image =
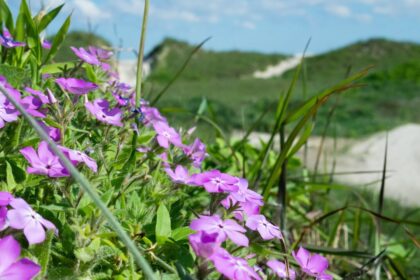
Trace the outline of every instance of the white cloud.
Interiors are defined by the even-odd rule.
[[[246,21],[248,20],[244,21],[236,21],[235,24],[243,28],[251,30],[255,30],[256,28],[256,24],[254,22],[250,21]]]
[[[359,20],[357,21],[366,22],[370,22],[372,19],[372,15],[368,14],[358,14],[354,15],[355,19]]]
[[[189,11],[169,10],[160,9],[156,8],[152,8],[150,12],[151,15],[161,19],[168,20],[179,20],[189,22],[198,22],[200,21],[200,17],[193,13]]]
[[[151,6],[151,10],[154,17],[167,21],[174,20],[189,22],[198,22],[217,23],[223,20],[227,20],[232,22],[237,25],[249,21],[255,24],[256,21],[271,19],[276,20],[280,17],[289,16],[307,18],[312,16],[314,10],[322,10],[332,15],[343,18],[365,22],[370,21],[376,13],[383,16],[420,14],[420,0],[304,0],[202,0],[163,0],[161,1],[152,1]],[[116,10],[126,13],[141,15],[143,10],[144,0],[88,0],[91,1],[102,1],[106,2]],[[252,24],[246,24],[248,28],[252,28]],[[71,0],[74,1],[83,1],[81,0]]]
[[[334,15],[341,17],[350,17],[352,14],[351,9],[348,7],[344,5],[336,4],[330,4],[325,7],[326,11]]]
[[[82,14],[87,18],[94,21],[100,20],[107,19],[111,17],[111,14],[105,10],[99,7],[96,3],[91,0],[74,0],[72,4],[76,10]]]
[[[415,8],[419,8],[420,6],[420,0],[406,0],[404,1],[407,6],[410,7]]]

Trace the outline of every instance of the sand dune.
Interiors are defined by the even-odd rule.
[[[281,61],[278,64],[269,66],[264,70],[260,71],[256,71],[253,75],[253,77],[261,79],[267,79],[275,77],[279,77],[287,71],[296,67],[300,63],[301,59],[301,55],[297,55],[292,57],[291,57]]]

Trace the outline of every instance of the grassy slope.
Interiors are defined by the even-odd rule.
[[[417,95],[420,91],[420,85],[418,81],[420,60],[420,45],[390,41],[377,39],[359,43],[321,55],[309,58],[306,62],[307,74],[308,96],[337,82],[344,77],[349,69],[353,72],[369,65],[375,65],[371,75],[366,80],[367,86],[362,89],[347,93],[340,98],[339,105],[333,124],[340,136],[358,136],[393,127],[402,123],[420,121],[420,112],[414,109],[420,105],[420,99]],[[181,107],[192,112],[196,111],[201,100],[204,96],[212,102],[216,117],[222,125],[228,128],[246,126],[250,124],[262,110],[266,110],[270,103],[275,102],[280,94],[285,91],[291,78],[292,70],[283,77],[266,80],[253,79],[250,74],[259,69],[265,69],[267,65],[275,64],[285,56],[279,55],[266,55],[254,53],[228,52],[218,53],[204,50],[197,53],[184,73],[162,100],[162,106]],[[154,92],[158,90],[170,79],[189,54],[194,48],[183,43],[169,40],[154,51],[161,56],[155,64],[154,72],[149,80],[153,85]],[[328,107],[327,105],[320,113],[319,122],[316,132],[320,133]],[[270,113],[258,129],[267,130],[272,123]],[[302,91],[299,85],[294,97],[295,105],[302,100]],[[191,118],[187,115],[184,122]]]

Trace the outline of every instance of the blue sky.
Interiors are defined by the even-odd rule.
[[[308,38],[312,38],[309,53],[321,53],[356,41],[374,37],[383,37],[396,40],[404,40],[420,42],[420,0],[152,0],[146,50],[149,50],[166,37],[173,37],[193,43],[198,43],[211,35],[212,39],[206,44],[206,48],[217,50],[230,50],[235,49],[256,51],[268,53],[272,52],[293,54],[301,52]],[[73,11],[72,29],[87,29],[89,24],[96,31],[118,46],[120,39],[126,51],[126,57],[131,55],[129,49],[137,47],[143,4],[143,0],[29,0],[33,10],[38,10],[42,1],[49,8],[65,2],[64,15]],[[20,1],[16,0],[9,0],[10,4],[15,10]],[[56,26],[48,32],[53,33]],[[117,29],[118,36],[114,35]],[[59,21],[64,21],[62,16]]]

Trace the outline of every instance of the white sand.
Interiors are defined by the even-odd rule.
[[[385,189],[385,196],[391,198],[398,200],[408,205],[420,205],[420,125],[414,124],[408,124],[399,127],[389,132],[387,179]],[[336,175],[333,180],[346,184],[368,188],[375,192],[379,192],[383,166],[386,134],[382,132],[360,140],[337,139],[336,173],[346,172],[371,171],[377,171],[376,173],[364,174]],[[334,139],[327,138],[324,145],[324,149],[318,169],[318,173],[330,173],[334,154]],[[320,137],[314,137],[309,140],[308,145],[307,166],[313,171],[316,159],[320,143]],[[260,140],[267,141],[269,137],[269,134],[259,133],[253,133],[250,138],[251,143],[258,146],[260,145]],[[236,133],[234,137],[239,137],[241,133]],[[302,158],[302,152],[298,155]]]
[[[132,86],[135,86],[136,81],[136,77],[137,61],[135,60],[120,60],[118,66],[118,72],[120,76],[120,80],[125,83],[126,83]],[[145,79],[150,73],[151,71],[151,61],[149,60],[145,60],[143,66],[143,75]]]
[[[269,66],[264,70],[262,71],[256,71],[253,75],[253,77],[261,79],[267,79],[275,77],[279,77],[287,71],[296,67],[300,63],[301,59],[301,55],[297,55],[292,57],[291,57],[281,61],[278,64]]]

